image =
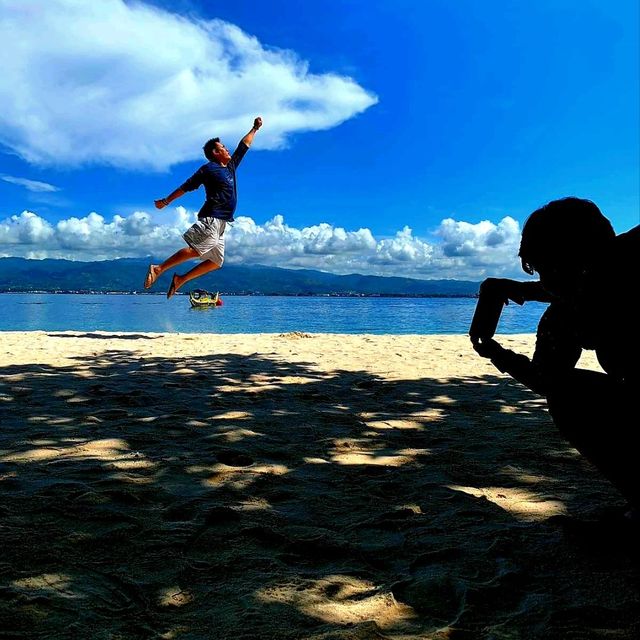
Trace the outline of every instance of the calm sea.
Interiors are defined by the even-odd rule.
[[[274,333],[300,331],[313,333],[426,334],[466,334],[477,301],[471,298],[355,298],[227,296],[222,307],[201,310],[191,309],[187,296],[177,296],[168,301],[161,295],[4,294],[0,294],[0,330],[91,331],[145,332]],[[498,331],[502,333],[533,333],[545,305],[530,302],[522,307],[512,304],[505,308]]]

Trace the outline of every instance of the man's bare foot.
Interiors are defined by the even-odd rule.
[[[144,288],[147,289],[151,287],[155,282],[157,278],[160,274],[160,266],[156,265],[149,265],[148,271],[144,283]]]
[[[180,277],[178,274],[174,274],[172,280],[171,284],[167,292],[167,299],[171,298],[178,290],[182,286],[182,282],[180,282]]]

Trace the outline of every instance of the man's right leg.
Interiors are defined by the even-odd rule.
[[[161,274],[172,268],[189,260],[200,257],[197,251],[188,245],[187,247],[179,250],[162,263],[159,265],[150,265],[147,274],[144,285],[145,288],[150,288]]]

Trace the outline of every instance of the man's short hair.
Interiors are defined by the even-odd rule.
[[[203,147],[204,155],[208,160],[213,161],[214,159],[213,154],[215,150],[215,145],[221,141],[218,136],[207,141]]]

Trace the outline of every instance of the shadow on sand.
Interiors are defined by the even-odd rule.
[[[250,639],[477,638],[636,637],[640,615],[635,571],[625,548],[611,549],[610,541],[584,544],[570,536],[553,513],[579,514],[599,502],[620,501],[615,492],[558,438],[538,398],[501,377],[388,381],[366,372],[329,372],[268,357],[222,354],[184,359],[143,358],[121,349],[78,360],[74,367],[8,366],[0,369],[0,625],[7,637]]]

